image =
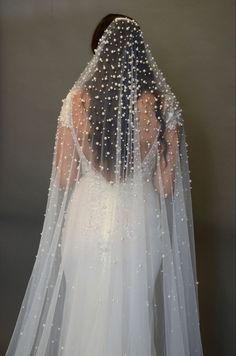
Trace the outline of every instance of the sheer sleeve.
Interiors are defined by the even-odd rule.
[[[162,119],[164,122],[164,129],[162,126],[162,139],[163,145],[157,149],[157,160],[156,165],[153,176],[153,183],[156,190],[159,194],[162,188],[163,190],[164,197],[170,196],[174,189],[174,182],[176,167],[176,163],[178,152],[179,147],[180,127],[183,126],[183,119],[181,115],[181,111],[174,106],[173,101],[173,95],[167,94],[166,93],[161,95],[161,103],[160,107],[162,115]],[[159,178],[159,177],[161,177],[161,182]]]
[[[80,122],[80,111],[78,111],[78,100],[76,100],[77,90],[71,89],[64,100],[63,98],[63,103],[60,114],[58,118],[57,143],[56,141],[56,162],[58,173],[59,179],[59,183],[61,187],[66,187],[68,183],[70,186],[74,184],[78,177],[78,173],[80,158],[73,139],[72,132],[73,127],[81,127],[77,124]]]
[[[163,114],[165,121],[167,130],[168,129],[173,130],[176,128],[177,124],[178,126],[182,126],[183,124],[183,117],[181,114],[182,110],[178,108],[178,110],[173,104],[173,96],[169,94],[165,94],[164,96],[163,103]]]
[[[70,128],[71,126],[71,113],[70,106],[71,92],[69,92],[66,97],[67,98],[62,99],[62,104],[63,102],[61,109],[58,119],[59,121],[60,127],[65,127]]]

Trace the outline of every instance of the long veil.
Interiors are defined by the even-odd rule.
[[[136,21],[126,18],[115,18],[101,37],[95,53],[64,99],[58,119],[47,204],[40,242],[34,266],[6,355],[30,356],[35,355],[126,356],[185,356],[202,355],[202,349],[199,322],[198,296],[190,181],[189,176],[188,155],[182,113],[179,103],[163,75],[144,40],[142,31]],[[76,223],[79,227],[75,240],[69,232]],[[76,303],[81,305],[80,313],[73,313]]]

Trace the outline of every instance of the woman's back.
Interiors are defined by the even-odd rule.
[[[137,116],[138,120],[139,141],[138,143],[140,150],[140,169],[150,178],[152,178],[153,172],[153,164],[157,151],[158,135],[160,127],[155,115],[154,108],[155,99],[152,93],[145,93],[140,97],[137,104],[138,110]],[[83,170],[87,171],[87,167],[98,171],[95,165],[94,153],[90,145],[89,133],[91,129],[88,113],[89,104],[91,100],[90,96],[78,88],[73,94],[72,103],[72,121],[70,126],[72,131],[72,136],[78,151],[78,155],[82,161],[82,165],[86,168]]]

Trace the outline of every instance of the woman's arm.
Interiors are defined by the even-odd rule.
[[[77,169],[79,161],[78,153],[76,151],[71,132],[71,127],[59,127],[58,133],[58,137],[56,149],[56,165],[59,172],[59,183],[61,187],[65,187],[68,185],[72,185],[75,181],[77,174]]]
[[[178,125],[174,130],[167,128],[165,132],[165,138],[167,142],[168,146],[167,155],[166,154],[167,166],[164,158],[163,151],[160,152],[160,172],[158,172],[158,168],[157,167],[153,175],[153,182],[154,186],[158,192],[160,192],[159,179],[159,173],[161,176],[161,180],[163,187],[165,197],[169,196],[173,190],[173,181],[175,174],[176,161],[177,157],[178,149]]]
[[[88,118],[87,113],[90,101],[90,97],[84,92],[80,89],[75,89],[71,94],[70,101],[71,99],[71,113],[72,121],[68,127],[63,125],[59,127],[57,147],[56,162],[58,169],[60,169],[60,186],[65,187],[67,184],[72,185],[75,181],[77,176],[77,172],[78,166],[80,159],[75,145],[73,139],[70,126],[73,125],[77,136],[80,141],[80,144],[82,144],[88,124]]]

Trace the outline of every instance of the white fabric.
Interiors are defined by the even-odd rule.
[[[177,100],[164,78],[143,38],[139,25],[132,19],[117,18],[109,26],[102,37],[95,54],[63,101],[58,121],[46,213],[37,257],[6,356],[57,356],[202,356],[202,349],[199,322],[195,251],[188,160],[182,114]]]

